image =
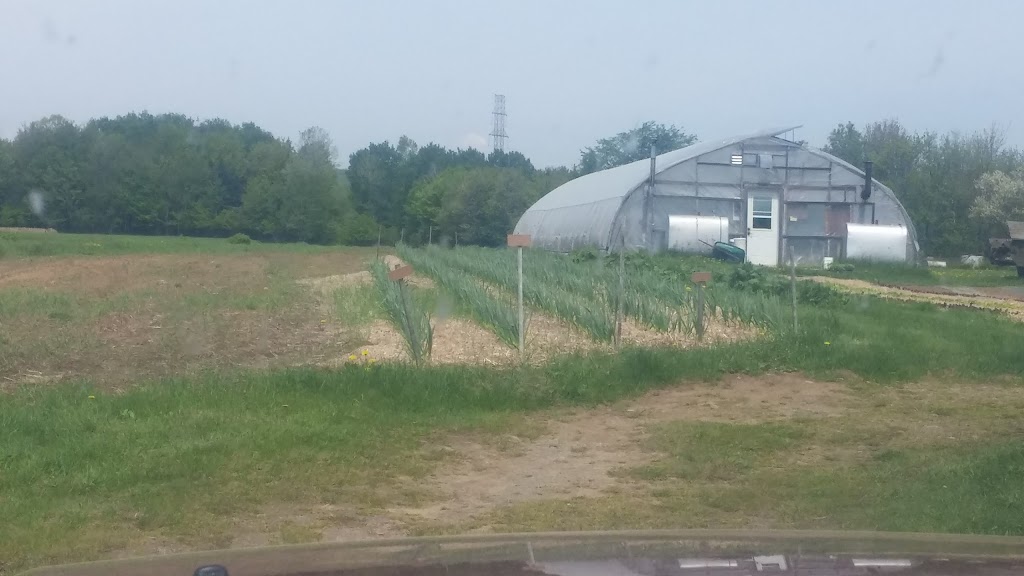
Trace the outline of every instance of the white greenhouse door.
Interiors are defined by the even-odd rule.
[[[758,265],[777,266],[779,261],[778,257],[779,235],[779,199],[777,195],[768,193],[752,193],[748,196],[747,219],[747,226],[748,230],[746,252],[747,261]]]

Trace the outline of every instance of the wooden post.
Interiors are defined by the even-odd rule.
[[[704,295],[703,284],[699,283],[696,286],[696,299],[697,303],[696,318],[696,333],[698,342],[703,341],[704,331]]]
[[[404,226],[401,230],[400,235],[400,243],[403,243],[404,245]]]
[[[621,347],[621,340],[623,316],[624,296],[624,277],[625,273],[624,266],[624,246],[620,248],[618,262],[618,286],[616,308],[616,324],[614,338],[614,344],[617,349]]]
[[[378,259],[379,261],[380,256],[381,234],[381,232],[382,228],[380,224],[378,227],[378,236],[376,248],[376,259]]]
[[[432,241],[432,225],[428,227],[428,245],[430,245]]]
[[[517,250],[518,284],[518,289],[517,293],[518,299],[518,340],[520,355],[523,356],[525,345],[524,321],[523,286],[523,248],[521,245]]]
[[[704,290],[706,285],[711,279],[711,272],[694,272],[691,276],[691,281],[696,285],[696,319],[695,328],[698,342],[702,342],[705,331],[705,297]]]
[[[507,242],[508,246],[517,248],[518,288],[517,292],[518,302],[518,340],[520,355],[522,357],[525,350],[525,321],[523,295],[523,248],[531,245],[531,238],[527,235],[517,235],[513,234],[507,236]]]
[[[458,234],[456,230],[454,233],[454,244],[457,249],[458,246]]]
[[[797,291],[795,269],[795,258],[793,246],[789,246],[790,266],[791,293],[792,295],[792,306],[793,326],[794,332],[798,332],[797,294]]]

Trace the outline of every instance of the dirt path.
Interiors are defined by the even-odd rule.
[[[989,296],[980,296],[951,293],[947,294],[925,291],[920,287],[903,288],[878,285],[862,280],[816,276],[805,277],[806,279],[834,286],[844,291],[856,294],[868,294],[895,300],[928,302],[944,306],[982,309],[1000,312],[1017,321],[1024,321],[1024,302],[1014,299],[1005,299]]]
[[[862,465],[882,449],[976,442],[990,436],[1024,432],[1014,417],[1024,406],[1018,388],[997,383],[950,384],[925,382],[862,392],[856,389],[864,384],[854,377],[838,382],[814,381],[800,374],[770,374],[758,376],[732,375],[714,384],[686,383],[613,404],[590,409],[554,410],[524,417],[507,429],[521,431],[519,436],[473,433],[424,440],[423,453],[444,454],[433,473],[424,478],[400,478],[378,487],[413,504],[366,510],[359,501],[332,500],[309,504],[268,504],[255,515],[237,518],[229,535],[218,546],[239,548],[292,542],[339,541],[410,535],[442,531],[460,532],[502,530],[500,513],[521,505],[568,502],[586,498],[593,502],[620,497],[632,502],[658,506],[652,493],[658,484],[628,473],[630,469],[660,462],[666,455],[652,450],[647,441],[659,425],[677,422],[742,424],[789,423],[824,435],[781,456],[779,463],[806,466]],[[130,549],[131,554],[185,551],[188,545],[152,538],[146,547]],[[699,489],[708,487],[707,480],[673,480]]]
[[[343,503],[324,504],[314,509],[272,507],[237,527],[233,548],[276,543],[280,526],[308,527],[311,540],[331,541],[407,535],[421,528],[455,527],[478,520],[502,507],[539,500],[597,497],[618,489],[629,489],[637,482],[616,472],[643,465],[659,457],[642,446],[651,426],[679,420],[736,423],[754,423],[795,418],[824,418],[846,414],[852,398],[844,384],[813,381],[797,373],[757,376],[734,375],[714,384],[685,384],[676,388],[652,392],[636,399],[594,409],[550,412],[528,422],[544,431],[531,438],[512,436],[455,436],[440,446],[446,461],[427,479],[408,480],[408,484],[435,496],[421,506],[394,507],[369,516],[360,514]]]
[[[453,523],[469,520],[497,507],[533,500],[553,498],[594,497],[611,488],[631,482],[613,474],[616,470],[638,466],[651,461],[655,455],[640,448],[649,427],[659,423],[682,420],[741,423],[760,422],[799,416],[823,417],[840,413],[847,394],[842,384],[811,381],[799,375],[779,374],[763,377],[733,376],[716,385],[694,385],[650,393],[636,400],[596,409],[558,415],[543,422],[546,432],[532,441],[512,436],[503,437],[498,443],[456,438],[449,446],[461,458],[459,464],[439,470],[426,482],[428,486],[447,498],[425,507],[396,509],[390,512],[432,522]]]

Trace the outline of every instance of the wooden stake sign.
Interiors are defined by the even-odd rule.
[[[531,236],[527,235],[521,235],[511,234],[507,236],[507,246],[512,247],[522,248],[531,246]]]
[[[513,247],[517,249],[518,287],[518,331],[520,356],[524,355],[525,343],[525,325],[523,295],[523,248],[531,246],[531,237],[528,235],[520,235],[512,234],[507,236],[507,243],[509,247]]]
[[[397,268],[388,272],[388,279],[392,281],[398,281],[407,277],[413,274],[413,269],[410,265],[406,265]]]

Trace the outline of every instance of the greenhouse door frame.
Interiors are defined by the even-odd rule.
[[[748,191],[746,201],[746,221],[747,227],[746,260],[754,264],[769,266],[777,266],[779,262],[779,256],[781,233],[781,191],[777,189],[757,189]]]

